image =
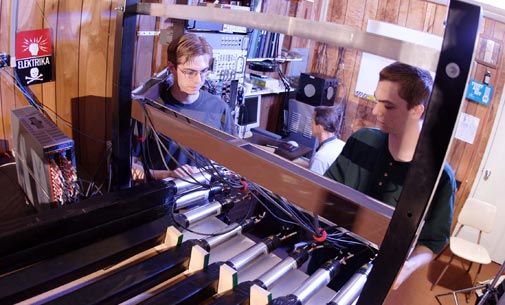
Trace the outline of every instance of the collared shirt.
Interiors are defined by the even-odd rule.
[[[309,169],[320,174],[324,174],[329,167],[335,160],[343,149],[345,142],[339,139],[335,135],[325,140],[320,144],[315,153],[310,160],[309,165]]]
[[[340,155],[326,172],[325,176],[351,187],[387,204],[393,206],[397,205],[410,164],[410,162],[399,162],[394,160],[388,149],[388,135],[377,129],[369,128],[363,128],[352,135],[347,141]],[[425,218],[425,223],[417,242],[429,248],[435,253],[440,252],[448,241],[452,222],[454,202],[456,187],[454,174],[449,165],[445,164],[434,196],[428,212]]]

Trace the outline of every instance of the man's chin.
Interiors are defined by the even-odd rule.
[[[185,90],[185,93],[189,95],[194,95],[198,93],[199,93],[199,88],[197,89],[189,89]]]
[[[386,126],[382,124],[378,124],[376,127],[380,130],[385,133],[388,133],[388,130]]]

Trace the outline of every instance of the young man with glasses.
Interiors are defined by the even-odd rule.
[[[204,38],[192,33],[187,33],[179,38],[174,40],[169,44],[167,52],[168,58],[167,68],[173,78],[173,82],[160,84],[160,96],[159,101],[167,107],[212,127],[233,134],[233,122],[228,105],[218,97],[202,89],[207,75],[210,71],[212,63],[212,48]],[[169,177],[182,177],[197,171],[194,159],[203,158],[198,154],[190,150],[190,156],[176,143],[168,138],[162,137],[163,143],[170,152],[163,157],[170,170],[167,170],[164,163],[160,158],[159,149],[155,141],[146,141],[147,149],[149,158],[144,165],[151,169],[149,173],[153,179],[161,179]],[[143,173],[140,158],[135,158],[132,167],[135,172]]]

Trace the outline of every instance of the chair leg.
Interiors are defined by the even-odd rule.
[[[452,254],[449,261],[446,265],[445,267],[434,283],[432,285],[430,289],[431,291],[436,286],[443,276],[449,267],[451,263],[454,258],[454,256],[456,255]]]
[[[482,264],[479,264],[479,266],[477,272],[473,281],[472,282],[472,287],[476,287],[475,286],[477,282],[478,275],[480,274],[482,268]],[[469,303],[470,297],[470,291],[465,293],[465,297],[466,303]],[[466,271],[468,272],[470,268]],[[471,268],[471,264],[472,264],[471,262],[470,266]]]
[[[468,273],[470,270],[473,264],[473,262],[470,262],[470,263],[466,271]]]
[[[433,260],[437,260],[445,251],[449,245],[449,243],[446,243],[443,249],[437,254]]]
[[[479,264],[479,268],[478,269],[475,277],[473,281],[472,286],[476,286],[475,285],[477,282],[477,280],[482,268],[482,264]]]

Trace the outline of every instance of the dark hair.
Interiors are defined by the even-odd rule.
[[[323,126],[324,130],[330,132],[335,133],[338,128],[340,119],[335,107],[322,106],[318,106],[314,108],[314,124]]]
[[[432,75],[427,71],[422,69],[398,62],[395,62],[382,69],[379,75],[379,81],[389,81],[397,83],[400,85],[399,92],[399,96],[407,102],[407,108],[410,109],[418,105],[422,105],[426,107],[430,96],[433,83]]]
[[[211,60],[208,65],[212,65],[212,48],[208,42],[202,37],[195,34],[190,33],[186,33],[177,39],[171,41],[168,47],[167,51],[168,61],[172,62],[175,67],[179,64],[183,64],[189,60],[195,57],[202,55],[209,55]]]

